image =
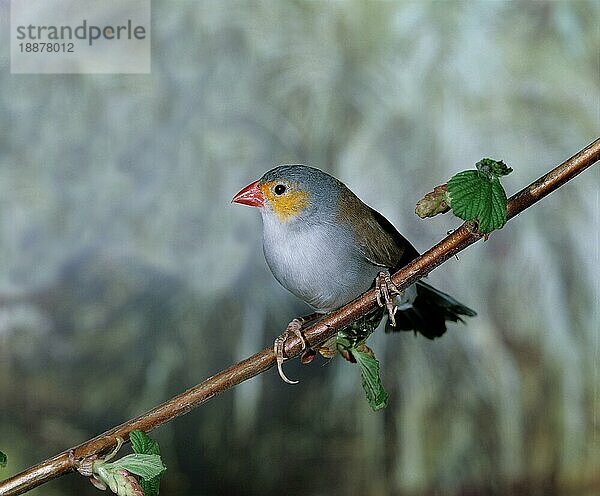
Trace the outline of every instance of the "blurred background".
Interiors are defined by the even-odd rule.
[[[415,202],[426,192],[486,156],[503,160],[516,171],[504,181],[509,196],[595,139],[600,128],[600,2],[530,2],[199,1],[153,2],[152,71],[150,75],[10,75],[8,47],[8,1],[1,1],[0,108],[0,448],[10,459],[0,477],[6,477],[137,415],[271,343],[292,317],[307,313],[307,308],[277,284],[263,261],[259,212],[229,203],[235,192],[278,163],[308,163],[334,174],[391,221],[423,252],[460,223],[450,215],[424,221],[413,215]],[[434,271],[428,280],[480,313],[434,342],[406,333],[385,336],[380,330],[369,341],[382,363],[382,376],[391,399],[386,410],[374,414],[364,398],[358,368],[338,359],[286,364],[286,372],[301,384],[288,387],[272,369],[154,432],[167,466],[161,495],[461,495],[498,494],[591,495],[600,493],[599,172],[595,166],[493,234]],[[46,496],[99,494],[85,479],[70,474],[29,493]]]

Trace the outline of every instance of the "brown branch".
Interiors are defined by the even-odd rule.
[[[130,432],[135,429],[149,431],[197,407],[222,392],[265,371],[276,363],[272,350],[268,348],[236,364],[138,417],[105,432],[94,438],[38,464],[0,483],[0,496],[14,496],[25,492],[63,474],[75,470],[79,461],[94,454],[100,455],[109,452],[115,445],[117,436],[127,440]],[[600,159],[600,138],[575,155],[509,199],[507,218],[512,218],[577,175]],[[454,255],[482,237],[476,230],[474,223],[466,223],[425,253],[391,276],[394,282],[400,289],[406,288]],[[376,304],[374,291],[372,290],[305,330],[306,339],[313,346],[334,335],[337,331],[374,308]],[[288,340],[285,352],[287,357],[296,357],[301,351],[301,342],[296,338]]]

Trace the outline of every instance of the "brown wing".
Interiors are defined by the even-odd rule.
[[[340,198],[339,209],[341,221],[350,224],[353,228],[359,244],[366,258],[372,263],[393,270],[400,268],[420,254],[396,229],[384,216],[365,204],[346,187]]]
[[[379,228],[392,238],[399,254],[399,258],[397,258],[395,265],[391,266],[392,270],[397,270],[405,265],[412,260],[418,257],[419,253],[407,239],[399,233],[395,227],[381,214],[372,208],[368,207],[379,226]]]

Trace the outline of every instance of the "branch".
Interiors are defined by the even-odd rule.
[[[0,496],[13,496],[21,494],[50,480],[76,469],[80,461],[90,456],[106,454],[115,446],[117,437],[128,440],[130,431],[137,429],[147,432],[197,407],[224,391],[271,368],[275,363],[275,357],[270,347],[219,373],[138,417],[111,429],[90,440],[40,463],[0,483]],[[567,182],[600,159],[600,137],[598,139],[554,169],[510,198],[507,207],[507,220],[512,218]],[[391,278],[399,289],[404,289],[426,275],[449,258],[483,237],[477,232],[475,223],[467,222],[432,248],[394,274]],[[304,331],[307,342],[312,346],[322,343],[359,317],[376,308],[375,290],[370,290],[357,299],[329,315]],[[301,351],[300,339],[294,337],[286,341],[286,357],[296,357]]]

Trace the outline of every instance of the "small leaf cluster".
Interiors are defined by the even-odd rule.
[[[512,168],[508,167],[501,161],[485,158],[476,164],[476,169],[459,172],[450,179],[446,185],[439,186],[422,198],[417,204],[415,211],[421,218],[434,216],[440,213],[445,213],[450,207],[456,216],[467,221],[477,221],[480,233],[487,235],[494,230],[502,228],[506,222],[507,197],[499,178],[512,173]]]
[[[135,430],[130,433],[130,438],[134,452],[112,462],[107,461],[113,458],[123,443],[123,439],[117,438],[117,446],[114,451],[103,459],[92,458],[85,460],[79,470],[82,474],[90,476],[90,480],[95,487],[102,490],[109,489],[119,496],[158,496],[159,492],[160,477],[166,469],[163,464],[160,456],[158,444],[145,433],[139,430]]]
[[[0,469],[5,468],[7,464],[7,455],[1,451],[0,452]]]

